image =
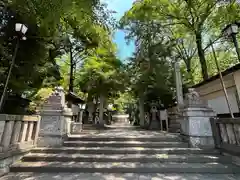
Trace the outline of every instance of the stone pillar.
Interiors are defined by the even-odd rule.
[[[182,77],[181,75],[179,62],[177,62],[174,64],[175,72],[175,81],[176,85],[177,97],[178,106],[182,106],[184,104],[183,99],[183,94],[182,81]]]
[[[182,111],[183,118],[181,122],[181,131],[182,137],[186,140],[188,140],[191,147],[212,148],[214,148],[214,143],[211,126],[210,122],[210,118],[214,117],[215,115],[214,111],[210,108],[209,108],[207,104],[200,100],[199,94],[193,89],[189,89],[189,93],[187,93],[185,101],[185,105]]]
[[[38,146],[43,147],[52,147],[61,146],[66,136],[68,135],[69,131],[69,124],[71,123],[72,117],[72,110],[68,108],[65,107],[65,102],[61,99],[64,98],[64,93],[62,88],[56,88],[55,92],[49,97],[47,101],[43,106],[41,113],[40,112],[41,117],[39,135],[37,143]]]

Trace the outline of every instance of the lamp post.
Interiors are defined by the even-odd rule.
[[[86,104],[81,104],[79,106],[80,110],[79,119],[81,125],[82,123],[83,117],[83,113],[86,107]]]
[[[16,23],[15,26],[15,30],[17,34],[16,39],[17,39],[17,43],[15,48],[12,60],[8,73],[6,81],[4,87],[3,92],[1,96],[0,103],[0,112],[2,109],[4,100],[7,89],[11,74],[13,67],[14,66],[17,53],[19,46],[19,41],[22,40],[26,40],[26,38],[25,34],[27,33],[28,27],[25,25],[20,23]]]
[[[239,62],[240,60],[240,54],[237,38],[237,36],[236,36],[238,32],[238,25],[236,24],[230,24],[228,25],[223,29],[223,33],[224,35],[230,37],[230,35],[232,39],[235,47]]]

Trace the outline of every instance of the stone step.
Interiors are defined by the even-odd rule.
[[[167,174],[159,173],[149,173],[145,174],[139,173],[120,173],[122,174],[116,173],[70,173],[72,174],[66,173],[32,173],[25,172],[23,173],[10,173],[0,179],[1,180],[55,180],[107,180],[238,180],[240,179],[240,175],[238,174],[205,174],[187,173],[189,174],[182,173],[178,174],[172,173]]]
[[[70,161],[79,162],[116,162],[116,160],[119,162],[139,162],[143,163],[148,162],[177,162],[179,163],[183,162],[190,163],[206,163],[217,162],[221,163],[230,164],[232,160],[227,157],[223,156],[198,155],[197,154],[183,155],[179,155],[157,154],[153,155],[149,154],[121,154],[109,155],[107,156],[103,154],[98,155],[88,154],[54,154],[34,153],[30,153],[22,158],[22,161],[34,162],[39,161],[56,162],[54,161],[65,162],[72,162]]]
[[[127,137],[109,137],[98,135],[92,135],[92,137],[89,137],[87,134],[86,136],[82,135],[71,135],[68,137],[68,141],[103,141],[133,141],[150,142],[162,142],[160,141],[169,142],[176,142],[180,141],[178,134],[171,135],[152,137],[140,137],[142,136],[136,137],[131,136]]]
[[[198,154],[215,155],[219,154],[219,151],[211,149],[212,150],[203,150],[199,148],[143,148],[139,147],[133,148],[135,147],[127,148],[116,148],[104,147],[96,148],[88,147],[90,148],[82,147],[64,147],[60,148],[36,148],[30,151],[33,153],[59,153],[74,154],[78,153],[85,154],[107,154],[105,155],[114,154]]]
[[[132,141],[99,141],[88,141],[90,142],[84,141],[65,141],[63,145],[66,147],[142,147],[146,148],[148,147],[155,148],[180,147],[186,148],[188,147],[188,143],[176,142],[150,142]]]
[[[33,172],[50,173],[54,173],[58,172],[63,173],[76,173],[74,172],[82,173],[80,172],[89,173],[146,173],[201,173],[224,174],[240,174],[240,168],[236,166],[232,165],[225,164],[225,165],[217,163],[160,163],[162,162],[156,163],[131,163],[117,162],[113,163],[81,162],[46,162],[42,161],[40,162],[34,162],[36,163],[28,162],[19,162],[13,165],[10,169],[11,172]]]

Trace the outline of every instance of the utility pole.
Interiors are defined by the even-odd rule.
[[[214,47],[213,48],[213,44],[211,40],[210,41],[210,42],[214,58],[217,68],[220,78],[220,79],[222,86],[225,96],[225,97],[228,107],[231,117],[231,118],[235,118],[234,117],[230,104],[227,92],[224,81],[222,75],[219,65],[219,63],[218,63]]]

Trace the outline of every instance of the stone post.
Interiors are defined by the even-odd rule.
[[[43,106],[42,110],[40,113],[41,117],[40,126],[39,136],[38,138],[37,145],[41,147],[52,147],[61,146],[66,136],[68,135],[69,131],[69,127],[72,120],[72,110],[68,108],[65,107],[65,97],[63,89],[59,87],[55,89],[54,93],[49,97],[47,101]]]
[[[183,99],[183,92],[182,83],[182,79],[181,75],[179,62],[177,62],[174,64],[175,74],[175,81],[176,85],[177,97],[178,106],[182,106],[184,104]]]
[[[207,104],[200,100],[199,94],[193,89],[189,89],[189,93],[187,93],[184,107],[182,110],[183,118],[181,122],[181,131],[182,137],[186,140],[188,140],[191,147],[212,148],[214,148],[214,143],[211,126],[210,119],[211,118],[215,116],[215,115],[214,111],[210,108],[209,108]]]
[[[176,127],[177,126],[178,122],[180,127],[180,123],[182,120],[182,112],[181,110],[184,105],[183,94],[182,79],[182,75],[181,75],[179,62],[177,62],[174,64],[175,74],[176,91],[177,103],[177,108],[175,114],[174,113],[176,120],[175,118],[175,123],[173,120],[172,122],[170,121],[170,126],[172,126],[172,124],[171,123],[174,123]],[[177,132],[178,130],[179,129],[174,129],[170,128],[171,131]]]

